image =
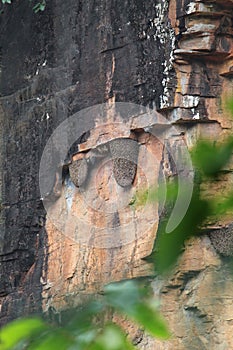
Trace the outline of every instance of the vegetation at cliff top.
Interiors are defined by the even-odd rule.
[[[33,11],[36,13],[40,11],[44,11],[44,10],[46,6],[46,1],[44,0],[38,1],[40,2],[34,0],[30,0],[28,1],[33,2]],[[3,4],[11,4],[13,0],[1,0]]]

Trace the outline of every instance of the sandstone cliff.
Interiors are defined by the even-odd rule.
[[[36,311],[57,312],[67,306],[75,306],[89,294],[98,293],[106,282],[149,275],[152,267],[141,258],[150,254],[156,238],[160,209],[156,203],[143,206],[133,206],[133,200],[140,189],[178,175],[192,179],[194,169],[179,161],[199,138],[207,138],[219,142],[232,132],[232,120],[225,108],[226,97],[232,95],[232,1],[197,2],[166,0],[141,2],[128,0],[115,1],[49,1],[45,13],[33,14],[26,1],[14,1],[11,7],[2,7],[1,19],[0,134],[0,164],[1,286],[1,322]],[[233,349],[232,330],[232,317],[233,313],[232,292],[233,286],[229,269],[215,236],[231,225],[231,217],[226,216],[220,221],[207,223],[211,227],[218,227],[209,234],[189,241],[173,275],[170,279],[153,278],[152,285],[155,295],[160,298],[162,311],[167,319],[174,336],[167,342],[160,343],[127,324],[128,331],[141,349]],[[44,150],[55,130],[66,120],[73,121],[65,132],[75,141],[75,130],[72,123],[78,123],[76,145],[61,134],[46,157],[48,169],[55,169],[54,173],[44,181],[46,174],[40,164]],[[230,164],[222,175],[221,181],[203,185],[204,192],[210,198],[217,193],[225,195],[232,185],[232,168]],[[41,177],[45,184],[44,194],[49,196],[42,200],[39,183]],[[137,150],[131,150],[125,140],[137,142]],[[60,149],[67,152],[67,159],[60,159]],[[121,148],[124,161],[118,161]],[[123,108],[115,107],[115,103],[123,103]],[[101,107],[86,109],[99,103]],[[130,162],[134,163],[137,157],[137,170]],[[118,147],[113,144],[120,139]]]

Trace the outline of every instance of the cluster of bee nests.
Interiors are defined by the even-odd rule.
[[[137,169],[137,165],[139,149],[139,144],[135,140],[128,138],[118,138],[98,147],[94,150],[87,153],[88,157],[83,158],[72,162],[69,166],[70,177],[75,186],[80,187],[84,186],[88,180],[88,176],[91,170],[91,168],[97,164],[99,160],[109,155],[112,160],[113,164],[113,174],[116,181],[121,187],[126,187],[131,186],[133,182],[136,175]]]
[[[139,149],[139,145],[138,142],[130,138],[117,138],[95,148],[87,153],[89,156],[73,161],[69,164],[69,171],[70,177],[75,186],[80,188],[85,185],[92,167],[97,165],[99,160],[102,159],[108,155],[113,163],[113,174],[116,181],[121,187],[127,187],[133,184],[136,175]],[[208,234],[213,246],[218,253],[223,256],[233,256],[233,223],[228,226],[212,230]]]

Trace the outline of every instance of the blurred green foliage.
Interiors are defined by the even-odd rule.
[[[159,274],[165,274],[170,271],[176,262],[180,254],[184,248],[185,241],[191,237],[198,234],[200,227],[202,223],[210,213],[210,209],[208,201],[200,198],[200,194],[198,190],[193,190],[192,197],[189,206],[185,215],[179,224],[171,231],[173,232],[166,233],[166,229],[172,208],[169,208],[167,214],[160,222],[154,246],[151,254],[144,259],[154,264],[155,272]],[[176,198],[177,190],[176,182],[168,186],[167,190],[170,201],[174,202]]]
[[[109,321],[103,325],[100,321],[109,310],[123,314],[133,320],[141,326],[150,334],[162,339],[167,339],[170,335],[166,325],[158,310],[158,305],[150,295],[148,288],[141,282],[134,280],[130,280],[109,284],[105,288],[101,301],[91,301],[73,312],[63,325],[54,325],[38,318],[32,318],[16,320],[3,327],[0,333],[0,350],[21,350],[25,349],[32,350],[58,350],[80,350],[84,349],[93,350],[121,350],[134,349],[133,344],[127,339],[126,335],[122,329],[114,323]]]
[[[144,259],[153,263],[155,268],[155,272],[159,274],[164,274],[169,273],[176,262],[180,254],[184,250],[185,241],[194,236],[200,235],[201,229],[204,223],[208,219],[217,220],[227,213],[233,213],[233,192],[230,192],[226,195],[218,194],[207,199],[201,185],[207,181],[209,187],[213,181],[220,181],[220,176],[226,172],[231,173],[233,170],[226,170],[226,167],[231,159],[233,151],[233,138],[229,137],[225,142],[217,146],[215,142],[207,141],[199,141],[191,153],[193,163],[199,176],[199,183],[195,184],[190,203],[186,213],[179,225],[171,232],[166,233],[166,228],[173,208],[168,203],[175,203],[177,196],[177,185],[175,180],[167,186],[167,198],[168,208],[166,216],[160,222],[157,235],[151,255]],[[186,196],[184,191],[183,196]]]
[[[196,167],[201,171],[202,175],[209,177],[216,177],[219,173],[228,163],[232,155],[233,145],[233,137],[230,136],[223,144],[217,145],[216,142],[205,141],[203,140],[198,142],[195,148],[192,153],[193,162]]]

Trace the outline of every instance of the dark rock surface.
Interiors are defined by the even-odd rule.
[[[54,129],[66,118],[86,107],[105,102],[114,97],[115,101],[128,101],[151,106],[158,103],[162,90],[163,69],[162,63],[171,50],[171,44],[168,35],[163,46],[156,36],[157,30],[151,21],[157,16],[155,3],[151,0],[146,2],[131,0],[112,1],[102,0],[97,1],[68,0],[48,1],[45,13],[33,14],[32,5],[26,0],[19,0],[9,6],[1,4],[0,27],[1,36],[0,81],[1,108],[0,113],[1,136],[0,151],[1,248],[0,265],[1,272],[0,293],[2,300],[1,324],[22,315],[41,310],[41,295],[42,265],[46,267],[46,233],[44,227],[46,214],[40,199],[38,176],[40,160],[46,142]],[[53,179],[48,179],[48,187],[52,186]],[[166,21],[162,25],[168,27]]]

